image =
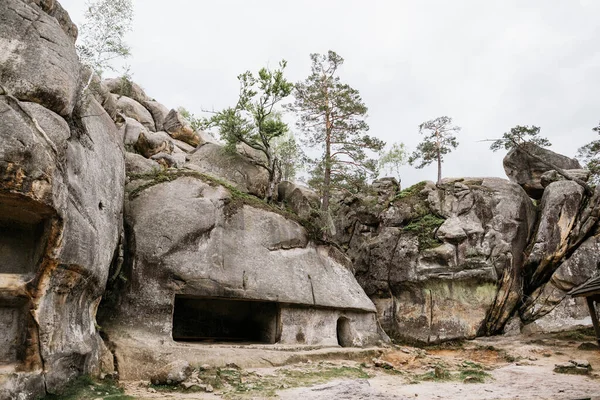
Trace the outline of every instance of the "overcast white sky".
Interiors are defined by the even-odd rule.
[[[553,142],[552,150],[574,157],[578,147],[597,138],[591,130],[600,120],[599,96],[600,86],[600,0],[514,0],[492,1],[470,0],[362,0],[212,0],[135,0],[135,18],[133,32],[127,37],[133,53],[128,61],[135,81],[145,88],[148,94],[169,107],[183,106],[197,114],[204,108],[219,109],[236,103],[238,91],[237,75],[246,70],[255,71],[266,64],[275,67],[281,58],[288,60],[288,78],[295,82],[304,79],[310,72],[309,54],[334,50],[346,60],[340,72],[342,79],[360,91],[369,110],[370,133],[388,142],[404,142],[410,151],[419,143],[418,124],[446,114],[460,127],[459,148],[447,157],[443,169],[444,176],[505,176],[502,166],[504,152],[492,153],[482,139],[497,138],[517,124],[535,124]],[[421,171],[406,165],[400,172],[403,188],[424,179],[435,180],[437,168],[433,165]],[[59,0],[78,25],[82,23],[84,6],[82,0]]]

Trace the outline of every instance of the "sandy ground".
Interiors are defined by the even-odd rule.
[[[459,400],[482,399],[555,399],[566,400],[587,399],[600,400],[600,350],[584,350],[577,348],[584,342],[593,342],[593,338],[577,333],[553,335],[486,338],[467,342],[460,345],[433,347],[423,349],[405,346],[393,346],[384,350],[384,354],[378,360],[368,359],[361,361],[335,360],[311,361],[279,367],[240,370],[235,368],[220,370],[221,380],[213,393],[165,390],[161,388],[150,388],[146,382],[124,382],[126,393],[137,399],[258,399],[270,398],[313,400],[354,399],[454,399]],[[589,375],[572,375],[553,372],[554,366],[570,360],[588,360],[593,369]],[[473,370],[479,377],[476,383],[468,383]],[[211,372],[207,371],[202,382],[208,382]]]

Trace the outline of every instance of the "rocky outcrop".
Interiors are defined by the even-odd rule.
[[[572,255],[553,272],[549,281],[536,288],[527,298],[520,311],[521,319],[525,324],[532,324],[541,325],[538,329],[551,329],[560,330],[573,325],[573,321],[577,324],[589,317],[585,302],[580,299],[566,299],[568,292],[586,281],[600,272],[600,236],[595,235],[589,238],[574,251]],[[572,306],[565,308],[560,306],[563,300],[572,301]],[[548,314],[545,320],[537,321]]]
[[[234,186],[240,190],[254,195],[260,198],[265,198],[268,185],[268,172],[264,169],[254,164],[248,158],[236,153],[227,152],[224,147],[216,144],[208,143],[201,146],[190,155],[189,161],[184,167],[231,182]]]
[[[542,184],[542,175],[554,169],[551,165],[564,170],[582,169],[579,163],[576,159],[570,158],[533,144],[525,144],[521,147],[516,147],[510,150],[503,162],[505,171],[510,180],[522,186],[530,197],[536,199],[540,199],[544,191],[544,187]]]
[[[213,323],[208,316],[201,326],[186,318],[180,321],[178,315],[208,307],[215,313],[224,312],[220,320],[246,320],[244,331],[251,332],[254,326],[261,326],[257,340],[268,343],[338,344],[337,322],[341,319],[347,320],[349,342],[353,345],[366,345],[379,339],[374,306],[343,263],[345,258],[332,248],[312,244],[303,226],[282,216],[257,199],[252,201],[214,182],[212,178],[184,170],[164,172],[169,178],[138,177],[130,183],[125,215],[128,234],[128,264],[122,273],[124,278],[115,312],[109,311],[102,321],[115,348],[121,376],[132,377],[149,376],[179,348],[178,337],[201,337],[216,333],[236,337],[232,326],[226,333],[218,327],[207,333]],[[125,355],[131,353],[131,346],[140,346],[136,353],[150,355],[157,362],[149,363],[141,369]],[[140,339],[135,345],[127,342],[132,336]],[[233,302],[239,305],[225,307],[223,301]],[[188,356],[193,362],[194,350],[188,349]]]
[[[108,373],[112,370],[112,357],[96,330],[96,310],[103,294],[111,262],[121,234],[125,169],[122,146],[115,124],[97,101],[82,90],[81,68],[74,47],[77,31],[64,10],[54,1],[7,0],[0,3],[0,319],[0,365],[0,398],[34,399],[48,393],[57,393],[70,379],[83,374],[98,375],[105,366]]]
[[[519,186],[497,178],[472,179],[444,180],[442,185],[437,187],[432,183],[422,183],[401,192],[388,201],[387,205],[377,214],[366,217],[364,212],[358,214],[349,212],[337,216],[338,237],[349,238],[343,245],[354,260],[355,275],[377,306],[380,320],[387,333],[396,338],[429,342],[476,336],[505,323],[520,299],[513,295],[514,286],[518,286],[522,263],[522,253],[535,224],[535,212],[530,200]],[[354,200],[344,199],[345,203],[356,204],[348,209],[362,209],[363,198]],[[389,199],[390,191],[380,191],[384,199]],[[351,227],[348,236],[344,231]],[[375,201],[370,209],[376,209]]]
[[[317,193],[309,189],[310,188],[300,186],[287,181],[283,181],[278,186],[278,200],[285,203],[296,215],[303,219],[309,219],[320,207],[320,198]]]
[[[122,113],[126,117],[132,118],[141,124],[150,131],[154,132],[156,131],[154,119],[153,119],[152,115],[146,108],[136,101],[126,96],[121,96],[116,99],[116,105],[118,112]]]
[[[2,362],[21,372],[0,378],[3,383],[0,397],[22,392],[34,397],[46,391],[56,393],[64,384],[77,375],[98,373],[106,349],[95,327],[95,314],[105,286],[110,265],[120,234],[123,192],[117,189],[125,183],[123,151],[118,139],[116,128],[110,118],[94,100],[90,100],[84,111],[93,117],[83,119],[80,126],[71,130],[67,122],[58,115],[38,104],[22,102],[7,96],[0,96],[2,112],[0,158],[0,249],[0,310],[4,322],[0,336],[10,339],[13,346],[9,352],[3,353]]]

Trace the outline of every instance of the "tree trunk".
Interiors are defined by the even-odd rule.
[[[436,130],[437,148],[437,164],[438,170],[437,181],[437,185],[441,185],[442,178],[442,174],[441,172],[442,168],[441,155],[441,140],[440,135],[438,130]]]
[[[325,101],[325,118],[326,138],[325,136],[326,144],[324,162],[325,162],[324,169],[323,192],[322,207],[322,211],[327,212],[329,207],[331,178],[331,144],[332,124],[330,112],[327,86],[324,87]]]

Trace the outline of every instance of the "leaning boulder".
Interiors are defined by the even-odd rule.
[[[121,77],[119,78],[115,78],[105,79],[103,82],[110,91],[110,92],[119,96],[125,96],[132,99],[141,104],[151,100],[140,86],[134,82],[131,81],[125,77]]]
[[[151,114],[154,120],[156,129],[158,131],[164,131],[164,122],[169,112],[168,108],[160,103],[155,101],[146,101],[142,103]]]
[[[575,159],[564,156],[547,149],[538,146],[534,144],[530,143],[511,149],[505,157],[503,163],[506,174],[510,180],[522,186],[530,197],[537,199],[541,199],[544,189],[541,180],[543,174],[554,169],[551,165],[566,170],[577,169],[581,169],[579,162]]]
[[[195,147],[200,144],[200,140],[199,136],[189,125],[181,115],[180,113],[175,110],[171,110],[163,122],[163,127],[173,138],[184,142]]]
[[[548,282],[536,289],[531,295],[527,296],[526,300],[520,311],[522,321],[532,326],[531,331],[547,331],[567,329],[583,324],[585,319],[589,319],[588,311],[584,300],[580,298],[567,300],[571,303],[569,307],[564,307],[566,298],[569,291],[582,284],[592,277],[600,272],[600,236],[596,235],[589,238],[575,250],[573,254],[556,269]]]

